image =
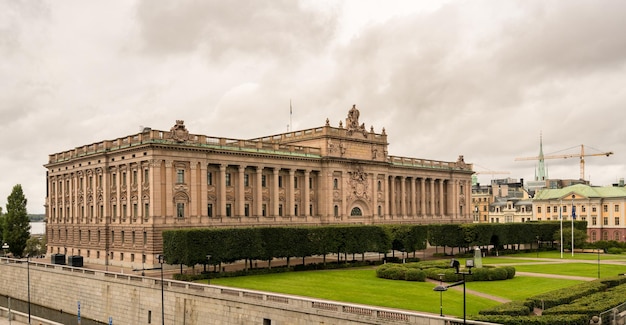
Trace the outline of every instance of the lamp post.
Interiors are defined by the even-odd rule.
[[[455,274],[460,274],[464,278],[461,280],[446,286],[440,285],[437,286],[432,290],[440,292],[447,291],[448,288],[463,284],[463,324],[466,324],[466,294],[465,279],[466,275],[472,275],[471,268],[474,267],[474,260],[470,259],[466,260],[466,264],[465,266],[468,271],[464,272],[459,271],[460,265],[459,261],[452,259],[450,265],[451,267],[455,268]]]
[[[540,237],[538,236],[536,236],[537,242],[537,258],[539,257],[540,239],[539,241]]]
[[[440,317],[443,317],[442,297],[442,292],[448,290],[442,286],[442,281],[444,274],[438,274],[439,276],[440,282],[439,286],[434,289],[440,288],[439,289],[443,288],[444,290],[436,290],[434,291],[439,291],[440,295]]]
[[[161,279],[161,311],[162,325],[166,324],[165,323],[164,318],[164,290],[163,275],[163,271],[164,255],[160,254],[158,255],[157,256],[158,262],[160,263]]]
[[[7,253],[5,252],[9,249],[9,245],[5,242],[2,246],[4,257],[6,257]]]
[[[600,249],[598,248],[596,248],[597,254],[597,261],[598,263],[597,262],[598,269],[597,267],[598,271],[598,280],[600,277]]]
[[[560,228],[560,257],[562,260],[563,256],[563,227],[562,208],[562,200],[559,200],[559,210]]]
[[[29,254],[26,255],[27,261],[27,287],[28,307],[28,324],[30,325],[31,323],[31,311],[30,292],[30,281]]]
[[[210,284],[210,268],[209,271],[207,274],[208,274],[207,277],[207,284]],[[207,263],[208,265],[211,258],[211,255],[209,254],[210,255],[206,255],[207,259]]]

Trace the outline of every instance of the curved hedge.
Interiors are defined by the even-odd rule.
[[[394,263],[381,264],[376,270],[377,277],[381,278],[397,280],[423,281],[427,278],[439,281],[450,282],[460,281],[463,275],[455,273],[455,269],[450,267],[448,261],[439,261],[435,262],[421,262],[400,264]],[[510,266],[504,267],[494,267],[474,268],[471,275],[466,275],[465,279],[467,282],[476,281],[491,281],[511,279],[515,276],[515,268]]]

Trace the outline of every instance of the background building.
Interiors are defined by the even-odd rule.
[[[536,194],[533,200],[533,210],[538,221],[549,220],[559,220],[560,214],[564,221],[571,221],[573,211],[577,220],[587,221],[588,241],[593,242],[600,240],[613,240],[621,242],[626,242],[626,227],[624,223],[626,204],[626,190],[625,186],[601,187],[594,187],[583,184],[577,184],[568,187],[557,189],[543,189]]]
[[[179,121],[168,131],[145,129],[141,133],[82,146],[50,155],[47,167],[48,192],[46,196],[48,252],[83,256],[85,262],[124,266],[153,265],[155,256],[162,251],[162,230],[195,227],[219,227],[291,225],[434,223],[459,223],[472,221],[470,206],[472,165],[465,163],[461,155],[455,163],[414,158],[389,156],[386,130],[379,133],[359,122],[360,111],[353,106],[349,111],[344,124],[332,128],[327,119],[324,126],[248,140],[220,138],[188,133],[183,121]]]

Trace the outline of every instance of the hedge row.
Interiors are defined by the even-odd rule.
[[[548,309],[557,306],[569,303],[579,298],[590,295],[597,292],[604,291],[607,287],[607,285],[597,280],[596,281],[586,282],[573,286],[552,291],[528,298],[534,308],[539,308]]]
[[[377,277],[381,278],[397,280],[423,281],[427,278],[435,280],[441,280],[445,282],[454,282],[462,280],[462,275],[456,274],[455,270],[449,266],[449,262],[445,261],[436,263],[430,262],[424,262],[400,264],[389,263],[378,266],[376,271]],[[465,279],[467,282],[476,281],[490,281],[512,279],[515,275],[515,268],[510,266],[504,267],[494,267],[474,268],[471,275],[466,275]]]
[[[605,291],[586,296],[576,300],[571,303],[553,307],[544,311],[543,314],[548,315],[581,314],[585,314],[591,317],[624,303],[624,297],[626,297],[626,285],[621,285]]]
[[[507,325],[589,325],[589,318],[587,315],[581,314],[579,315],[556,315],[534,316],[519,316],[497,315],[481,315],[473,317],[474,320]]]

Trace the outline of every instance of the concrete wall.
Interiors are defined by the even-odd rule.
[[[213,324],[244,325],[257,324],[288,325],[309,324],[402,324],[443,325],[455,319],[383,308],[296,297],[293,296],[166,280],[163,283],[165,324],[182,324],[186,325]],[[76,315],[80,300],[81,316],[105,323],[112,317],[113,324],[161,324],[161,283],[159,279],[56,265],[31,262],[28,267],[25,260],[0,258],[0,294],[26,301],[28,297],[28,273],[30,273],[30,302]],[[481,323],[468,321],[469,325]]]

